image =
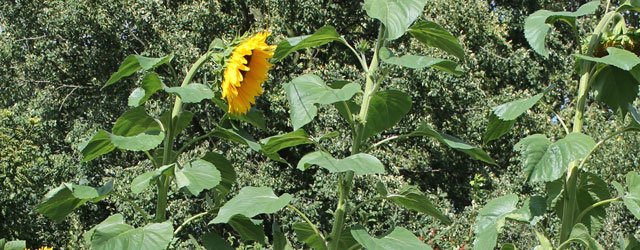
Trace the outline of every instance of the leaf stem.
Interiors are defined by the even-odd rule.
[[[387,198],[385,197],[378,196],[366,200],[358,204],[352,209],[349,211],[348,218],[351,218],[355,212],[368,203],[375,201],[384,200]]]
[[[209,213],[209,211],[205,212],[203,212],[195,215],[191,217],[186,220],[177,228],[176,229],[173,234],[174,236],[175,237],[184,227],[185,226],[192,221],[193,221],[202,217],[203,217]]]
[[[609,204],[609,203],[618,202],[622,201],[622,197],[615,197],[617,198],[613,198],[605,200],[604,200],[597,202],[586,208],[579,214],[576,220],[578,222],[582,221],[583,217],[587,215],[589,211],[598,207],[601,206]]]
[[[292,210],[296,213],[301,216],[304,221],[312,228],[312,230],[324,240],[325,239],[323,235],[319,230],[307,216],[293,205],[287,204],[287,208],[291,209]]]

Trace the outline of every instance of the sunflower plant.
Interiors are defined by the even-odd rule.
[[[333,27],[326,26],[309,35],[289,38],[279,44],[273,57],[276,62],[283,60],[293,52],[333,43],[342,45],[351,52],[361,71],[361,79],[326,79],[314,74],[307,74],[296,77],[284,85],[289,105],[292,131],[265,139],[265,145],[269,148],[268,153],[274,153],[283,148],[306,144],[316,148],[300,158],[295,167],[302,171],[317,168],[336,176],[336,206],[330,218],[320,218],[324,221],[331,221],[331,230],[323,230],[295,207],[290,208],[298,214],[301,221],[293,223],[292,227],[298,239],[312,249],[326,250],[347,249],[432,249],[407,229],[398,226],[382,237],[369,234],[368,229],[354,215],[362,208],[374,202],[388,202],[402,208],[432,216],[444,224],[451,224],[451,219],[431,202],[427,196],[416,187],[407,186],[397,190],[389,190],[382,181],[370,189],[377,191],[377,196],[358,198],[351,195],[355,188],[354,184],[355,178],[372,178],[385,174],[385,167],[381,161],[370,153],[377,147],[394,141],[411,137],[428,137],[487,164],[495,164],[494,160],[480,148],[469,144],[456,137],[436,131],[425,121],[415,127],[414,133],[396,135],[381,135],[399,123],[411,111],[412,101],[408,93],[386,87],[389,73],[398,68],[420,69],[431,68],[455,75],[464,74],[456,60],[464,60],[464,50],[455,36],[435,22],[419,19],[427,2],[423,0],[400,1],[386,0],[365,0],[363,7],[369,17],[376,20],[379,27],[376,41],[360,41],[361,46],[354,46]],[[345,130],[322,135],[310,135],[303,129],[319,116],[318,111],[319,106],[333,106],[345,123]],[[446,51],[454,60],[442,59],[415,54],[394,55],[393,48],[398,38],[407,35],[426,46]],[[349,153],[329,151],[321,145],[343,137],[351,138]],[[370,48],[365,44],[374,44]]]
[[[640,81],[640,60],[638,56],[638,35],[636,30],[627,26],[625,19],[632,14],[640,11],[639,1],[627,1],[614,8],[608,0],[603,7],[599,1],[593,1],[583,5],[574,12],[540,10],[530,15],[525,21],[525,37],[535,52],[545,58],[549,57],[550,53],[545,44],[545,38],[555,23],[566,23],[574,32],[575,40],[584,42],[576,44],[575,67],[579,75],[576,79],[577,92],[569,107],[574,115],[572,123],[561,121],[566,133],[550,140],[545,134],[533,134],[521,139],[515,146],[515,150],[521,155],[522,171],[529,185],[545,191],[519,201],[518,194],[508,194],[490,201],[480,210],[476,219],[474,249],[492,249],[496,247],[499,232],[503,229],[506,220],[527,225],[540,244],[535,249],[573,249],[579,246],[589,249],[604,249],[596,237],[607,215],[606,208],[615,203],[622,203],[636,218],[640,218],[640,174],[633,172],[627,173],[624,185],[615,181],[609,183],[593,172],[596,165],[589,163],[597,151],[625,133],[640,131],[640,116],[633,104],[637,98]],[[517,119],[542,99],[553,86],[537,95],[503,104],[493,108],[485,136],[487,142],[497,139],[509,131]],[[618,124],[627,124],[608,134],[595,134],[589,130],[589,121],[585,120],[590,102],[595,102],[616,113]],[[591,32],[584,37],[579,37],[577,18],[597,13],[600,7],[604,8],[596,27],[585,27]],[[618,249],[626,250],[640,247],[638,240],[632,236],[621,237]],[[556,220],[561,224],[556,230],[548,227]],[[502,244],[502,249],[515,249],[514,244]],[[626,116],[631,116],[630,123],[625,123]]]

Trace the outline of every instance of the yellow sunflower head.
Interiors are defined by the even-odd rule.
[[[222,89],[222,98],[226,100],[228,104],[228,112],[234,114],[246,114],[253,104],[255,104],[255,98],[264,92],[261,85],[268,79],[268,72],[272,65],[269,60],[273,56],[276,46],[267,44],[266,41],[271,32],[261,32],[242,40],[233,50],[226,62],[226,67],[224,71],[223,80],[221,85]]]

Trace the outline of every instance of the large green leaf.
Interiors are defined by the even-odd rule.
[[[640,175],[636,172],[629,172],[626,176],[626,181],[627,193],[623,196],[623,200],[625,205],[630,212],[638,219],[640,219]]]
[[[213,136],[221,138],[247,146],[251,149],[258,152],[261,150],[262,146],[258,143],[252,138],[250,136],[240,132],[240,131],[233,129],[229,129],[221,127],[217,127],[212,135]]]
[[[241,238],[245,241],[255,241],[263,245],[265,244],[265,233],[262,225],[262,221],[258,220],[253,220],[242,215],[234,215],[228,222],[229,225],[234,228],[234,230],[240,234]]]
[[[592,1],[582,6],[575,12],[568,12],[564,11],[560,12],[554,12],[546,10],[541,10],[537,11],[526,18],[524,28],[525,32],[525,36],[530,45],[534,50],[537,53],[547,58],[549,53],[545,45],[546,36],[555,21],[563,21],[575,27],[576,17],[592,14],[595,12],[600,4],[600,1]]]
[[[215,165],[207,161],[198,159],[188,163],[181,169],[175,168],[175,175],[177,187],[181,190],[183,188],[196,197],[201,191],[210,189],[216,187],[221,181],[221,173],[215,166]]]
[[[60,186],[49,191],[45,196],[42,202],[36,206],[36,211],[48,218],[57,222],[61,221],[75,209],[89,201],[96,202],[102,199],[112,192],[113,188],[113,179],[100,187],[96,188],[88,186],[65,183],[61,184]]]
[[[596,240],[592,238],[586,226],[580,223],[577,223],[573,228],[570,235],[568,240],[567,241],[573,242],[577,242],[583,244],[587,249],[594,250],[602,250],[604,249]]]
[[[376,92],[371,99],[368,113],[362,134],[364,140],[365,139],[378,134],[394,126],[410,111],[412,105],[412,101],[410,96],[403,92],[395,90],[384,91]]]
[[[630,71],[636,66],[640,63],[640,58],[632,52],[626,50],[613,47],[607,48],[608,55],[600,58],[587,56],[586,55],[578,54],[575,56],[581,59],[613,66],[626,71]]]
[[[632,74],[616,67],[608,66],[601,70],[599,74],[597,74],[592,86],[595,91],[597,91],[596,100],[604,103],[612,109],[621,112],[623,116],[625,115],[628,110],[628,105],[632,104],[637,99],[639,91],[639,82]]]
[[[450,224],[452,221],[437,208],[433,204],[427,196],[423,194],[420,190],[415,187],[411,186],[407,186],[402,189],[399,193],[394,193],[386,195],[385,199],[389,200],[398,205],[405,208],[432,216],[446,224]]]
[[[158,74],[154,72],[149,72],[143,78],[141,87],[136,88],[131,94],[128,99],[128,105],[132,107],[137,107],[144,104],[152,95],[163,88],[163,84]]]
[[[629,235],[629,236],[623,238],[621,237],[619,241],[619,250],[639,250],[640,248],[640,241],[639,241],[633,236]]]
[[[178,116],[174,119],[174,123],[172,127],[173,129],[172,133],[174,136],[177,135],[185,129],[190,125],[194,115],[192,112],[187,111],[183,111],[178,114]],[[172,114],[172,110],[167,110],[160,116],[160,120],[163,125],[164,129],[169,127],[169,123],[171,120]]]
[[[111,142],[110,138],[110,134],[106,131],[100,129],[98,132],[85,142],[79,145],[79,149],[83,156],[82,162],[87,162],[97,158],[102,155],[109,153],[115,149],[115,145]]]
[[[326,105],[338,102],[350,100],[356,93],[361,92],[359,84],[353,83],[348,83],[338,90],[327,86],[321,78],[315,75],[310,74],[308,75],[303,75],[294,79],[290,82],[284,85],[284,86],[290,106],[291,121],[295,131],[311,122],[317,114],[317,105]]]
[[[372,18],[377,19],[383,23],[385,28],[387,40],[394,40],[402,36],[416,19],[421,16],[427,2],[427,0],[365,0],[363,6],[368,16]]]
[[[208,99],[212,99],[214,96],[214,92],[207,86],[202,84],[192,83],[185,86],[179,87],[164,87],[164,92],[176,94],[181,97],[180,98],[182,102],[187,103],[197,103],[203,100]]]
[[[578,210],[581,212],[587,209],[595,203],[612,198],[611,194],[609,190],[609,185],[601,178],[598,175],[586,172],[582,172],[579,179],[579,183],[577,189],[577,202]],[[583,218],[579,223],[581,223],[587,227],[591,233],[596,234],[602,227],[607,217],[606,209],[610,206],[607,204],[591,209]],[[560,211],[560,206],[556,208]]]
[[[410,34],[425,45],[438,48],[456,57],[461,60],[464,60],[465,55],[464,50],[462,46],[459,42],[457,38],[448,31],[438,24],[430,21],[419,21],[412,26],[409,30]]]
[[[281,135],[274,136],[266,138],[261,140],[262,148],[263,152],[268,155],[275,154],[282,149],[296,146],[306,144],[312,144],[313,142],[308,135],[304,130],[299,129],[295,131]]]
[[[512,127],[516,119],[536,104],[543,97],[545,93],[541,93],[531,97],[517,100],[500,105],[493,108],[492,113],[489,119],[489,123],[483,137],[483,138],[486,143],[499,138],[508,132]]]
[[[308,246],[315,250],[326,250],[327,248],[324,238],[321,235],[317,234],[309,224],[300,222],[293,224],[293,229],[296,234],[297,239],[301,242],[305,243]]]
[[[479,210],[475,225],[475,239],[473,242],[473,249],[478,250],[493,249],[495,248],[498,235],[504,225],[507,216],[516,211],[516,206],[518,202],[518,196],[514,194],[509,194],[489,201],[483,208]]]
[[[116,122],[109,137],[111,142],[115,147],[126,150],[135,151],[144,151],[153,149],[162,143],[164,136],[163,127],[159,121],[149,116],[145,110],[143,105],[126,112],[116,120]]]
[[[137,194],[141,193],[143,191],[161,175],[166,171],[175,165],[172,164],[170,165],[166,165],[152,171],[146,172],[140,175],[133,179],[130,185],[130,190],[131,188],[132,193]]]
[[[245,187],[240,190],[238,195],[234,197],[221,207],[217,215],[210,223],[220,224],[221,223],[226,223],[234,216],[240,214],[245,216],[248,218],[264,213],[269,214],[274,213],[285,207],[293,198],[291,195],[286,193],[279,197],[269,188],[265,187]]]
[[[456,75],[462,75],[464,72],[460,66],[456,62],[448,60],[436,58],[425,56],[421,56],[409,54],[404,55],[400,57],[394,56],[388,49],[383,47],[380,51],[380,57],[383,62],[394,65],[415,69],[421,69],[429,67],[448,73]]]
[[[216,188],[221,196],[224,196],[229,193],[236,179],[236,173],[232,165],[223,155],[214,152],[210,152],[205,154],[201,159],[211,163],[215,166],[220,173],[221,179],[220,184]]]
[[[376,238],[369,235],[365,228],[359,225],[357,225],[351,228],[351,233],[354,239],[364,248],[370,250],[413,250],[422,249],[429,250],[433,248],[418,239],[411,231],[401,227],[394,228],[392,232],[381,238]]]
[[[460,139],[447,134],[441,133],[434,130],[425,122],[416,130],[407,136],[423,136],[430,137],[435,139],[441,143],[446,145],[454,149],[464,153],[470,156],[474,159],[482,161],[486,163],[496,165],[495,161],[484,151],[480,148],[470,145],[466,143]]]
[[[552,143],[543,135],[538,134],[529,136],[523,139],[515,145],[515,149],[521,153],[524,167],[524,171],[527,175],[530,182],[550,182],[558,179],[565,173],[570,163],[581,159],[587,155],[595,145],[595,141],[589,136],[579,133],[571,133],[564,138]]]
[[[90,239],[92,249],[100,250],[119,249],[134,249],[155,250],[166,249],[173,237],[173,227],[170,221],[159,223],[152,223],[140,228],[135,228],[125,223],[122,214],[116,214],[109,217],[104,221],[94,227],[85,237],[85,239]]]
[[[336,159],[328,153],[321,151],[316,151],[306,155],[299,161],[297,168],[303,171],[313,165],[316,165],[327,170],[332,173],[352,171],[357,175],[375,174],[376,173],[380,174],[385,172],[384,165],[375,157],[368,154],[361,153],[342,159]]]
[[[173,58],[173,54],[158,58],[145,57],[138,55],[131,55],[126,58],[120,66],[117,72],[113,73],[103,88],[113,84],[117,82],[123,78],[127,77],[142,69],[148,71],[161,65],[169,63]]]
[[[507,216],[508,219],[514,220],[534,225],[545,215],[546,211],[546,199],[541,196],[532,196],[534,197],[527,198],[521,208],[515,211]]]
[[[321,46],[331,42],[338,41],[342,39],[334,27],[329,26],[325,26],[317,30],[314,34],[310,35],[289,38],[279,43],[272,59],[277,62],[285,58],[289,54],[299,50]]]

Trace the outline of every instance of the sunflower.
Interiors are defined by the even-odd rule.
[[[235,47],[227,60],[222,83],[222,99],[226,100],[228,104],[228,112],[232,114],[246,114],[252,105],[255,104],[255,98],[263,93],[262,84],[268,79],[268,72],[272,65],[269,61],[273,56],[276,46],[267,44],[266,41],[271,32],[260,32],[243,40]]]

